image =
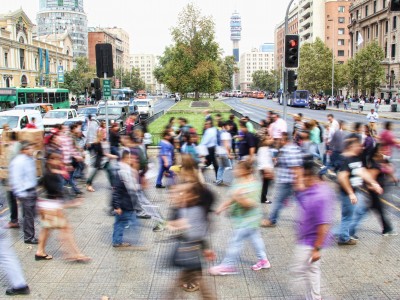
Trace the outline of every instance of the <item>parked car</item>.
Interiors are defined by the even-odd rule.
[[[310,109],[319,110],[321,109],[326,110],[326,101],[322,99],[315,98],[311,98],[309,101],[308,105]]]
[[[77,113],[75,109],[58,109],[56,110],[52,110],[48,112],[44,115],[43,120],[44,128],[45,132],[48,132],[57,125],[62,124],[66,121],[73,118],[77,117]]]
[[[78,109],[78,113],[77,111],[78,116],[82,116],[87,117],[90,115],[95,116],[97,113],[97,107],[86,107]]]
[[[40,112],[36,110],[10,110],[6,111],[0,112],[0,135],[3,130],[3,125],[7,124],[12,130],[21,130],[25,128],[27,124],[31,121],[32,117],[36,118],[35,119],[35,123],[37,128],[42,130],[44,129],[43,124],[43,120]]]
[[[267,95],[267,99],[268,99],[272,100],[273,98],[273,94],[269,94]]]
[[[115,123],[119,124],[120,129],[122,129],[129,114],[129,107],[128,105],[120,106],[117,105],[113,106],[108,106],[107,111],[108,109],[108,115],[109,125]],[[107,120],[106,119],[106,110],[105,106],[101,106],[98,110],[97,119],[99,122]]]

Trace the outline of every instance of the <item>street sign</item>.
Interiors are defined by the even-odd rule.
[[[64,74],[63,65],[62,67],[61,65],[57,67],[57,73],[58,83],[64,83]]]
[[[104,79],[103,82],[103,96],[104,98],[109,97],[111,97],[111,80],[107,79]]]

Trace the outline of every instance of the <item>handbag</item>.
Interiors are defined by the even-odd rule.
[[[179,241],[173,255],[172,261],[174,266],[179,267],[186,269],[201,269],[201,245],[200,241],[189,241],[179,240]]]

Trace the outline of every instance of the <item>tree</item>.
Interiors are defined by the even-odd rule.
[[[64,74],[64,83],[59,86],[63,88],[69,89],[71,93],[75,95],[79,95],[85,92],[85,88],[90,88],[91,79],[95,76],[95,69],[89,66],[89,62],[87,57],[78,57],[75,61],[76,66],[73,70],[69,71]]]
[[[213,93],[221,89],[219,61],[220,52],[218,43],[215,40],[215,26],[213,20],[209,17],[202,16],[200,10],[193,4],[188,4],[179,15],[177,26],[172,28],[171,32],[174,43],[172,46],[166,48],[163,55],[160,59],[160,66],[154,70],[154,74],[158,81],[165,84],[171,91],[177,91],[182,93],[195,92],[195,98],[198,99],[200,92]]]
[[[320,91],[329,90],[331,86],[332,74],[332,52],[323,42],[318,37],[314,43],[307,43],[300,47],[300,62],[298,70],[298,85],[300,89],[304,89],[314,93],[319,93]]]
[[[219,63],[220,74],[219,78],[221,83],[222,90],[231,90],[232,88],[233,77],[235,73],[237,73],[239,70],[236,64],[234,56],[227,56],[220,60]]]
[[[120,88],[124,87],[128,87],[134,91],[143,90],[147,87],[146,86],[144,80],[140,77],[140,73],[139,69],[135,68],[133,68],[130,70],[123,70],[122,68],[118,68],[120,69],[115,70],[114,85],[115,87],[115,79],[119,79],[120,82],[119,85]],[[122,83],[121,81],[122,78]]]
[[[265,91],[270,91],[268,92],[275,91],[275,90],[277,86],[277,79],[278,81],[277,73],[268,72],[267,70],[256,70],[252,75],[252,88]]]

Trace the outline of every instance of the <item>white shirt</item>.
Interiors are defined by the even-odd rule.
[[[368,122],[375,123],[378,121],[379,117],[379,116],[376,112],[372,113],[370,112],[367,116],[366,118],[370,121]]]
[[[259,148],[257,154],[257,169],[260,170],[269,169],[273,169],[274,165],[273,164],[271,152],[269,147],[265,146],[263,146]]]
[[[338,129],[339,131],[340,126],[338,122],[334,119],[333,120],[329,125],[329,131],[328,138],[328,142],[330,142],[334,134]]]
[[[217,147],[217,154],[222,155],[226,155],[228,154],[227,150],[225,146],[227,144],[229,145],[229,149],[230,149],[231,141],[232,141],[232,137],[230,133],[225,131],[221,131],[220,135],[221,145]]]
[[[282,133],[287,132],[287,123],[283,119],[279,118],[271,125],[272,127],[272,136],[274,139],[278,138],[282,138]]]

